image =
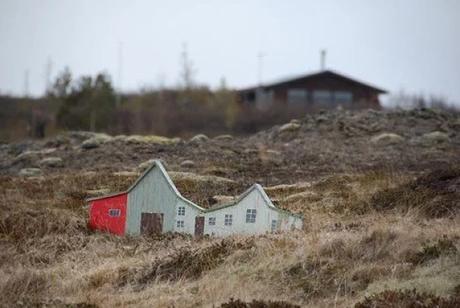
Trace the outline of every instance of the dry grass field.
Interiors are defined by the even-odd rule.
[[[459,307],[460,300],[460,115],[430,110],[415,111],[336,113],[332,112],[308,117],[246,138],[226,137],[212,139],[198,138],[192,141],[166,140],[102,136],[89,133],[68,133],[46,140],[0,145],[0,306],[9,307],[268,307]],[[304,215],[304,230],[278,234],[197,239],[179,234],[166,234],[158,238],[136,237],[117,237],[88,230],[85,197],[126,189],[151,158],[160,158],[165,162],[179,190],[186,196],[206,206],[214,204],[217,195],[237,195],[254,182],[261,183],[278,206]],[[81,146],[90,138],[96,146]]]

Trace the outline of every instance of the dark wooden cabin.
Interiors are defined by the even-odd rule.
[[[238,91],[240,101],[243,105],[248,107],[252,106],[263,110],[272,107],[283,108],[293,110],[306,110],[333,109],[337,108],[352,109],[370,108],[377,109],[381,108],[379,99],[379,95],[387,93],[386,91],[335,72],[330,70],[322,71],[256,87],[249,88]]]

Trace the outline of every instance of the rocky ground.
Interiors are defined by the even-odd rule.
[[[248,137],[219,136],[211,139],[201,134],[187,140],[154,136],[110,136],[101,133],[69,132],[44,140],[0,145],[0,248],[0,304],[22,306],[38,305],[61,306],[72,304],[106,306],[171,306],[184,307],[221,305],[227,307],[349,306],[372,307],[373,303],[389,302],[436,301],[455,306],[455,296],[460,294],[460,275],[459,250],[460,228],[458,215],[460,192],[460,115],[428,109],[405,111],[326,112],[303,117]],[[208,207],[240,193],[256,182],[261,183],[278,206],[305,215],[304,231],[277,235],[198,240],[176,235],[159,238],[118,238],[91,232],[86,227],[85,198],[126,189],[153,159],[162,159],[181,193],[199,204]],[[416,288],[415,293],[403,291]]]

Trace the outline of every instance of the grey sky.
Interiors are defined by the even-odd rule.
[[[29,89],[32,94],[43,94],[47,57],[53,61],[53,76],[65,66],[69,66],[74,75],[91,74],[105,70],[117,81],[117,58],[119,41],[123,43],[122,89],[135,90],[143,86],[174,85],[178,82],[179,60],[182,43],[187,41],[189,54],[197,70],[196,80],[216,87],[223,76],[231,87],[249,86],[257,82],[257,53],[264,52],[263,80],[267,81],[319,69],[319,49],[328,49],[327,67],[395,92],[403,88],[408,92],[443,95],[460,104],[460,1],[451,0],[311,1],[230,0],[198,1],[140,1],[0,0],[0,89],[2,93],[23,94],[25,70],[29,70]]]

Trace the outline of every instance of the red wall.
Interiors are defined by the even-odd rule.
[[[101,199],[90,201],[90,213],[89,226],[91,229],[105,231],[119,235],[123,235],[125,231],[126,213],[127,197],[127,193],[117,195]],[[109,209],[120,209],[121,212],[119,217],[113,217],[109,216]]]

